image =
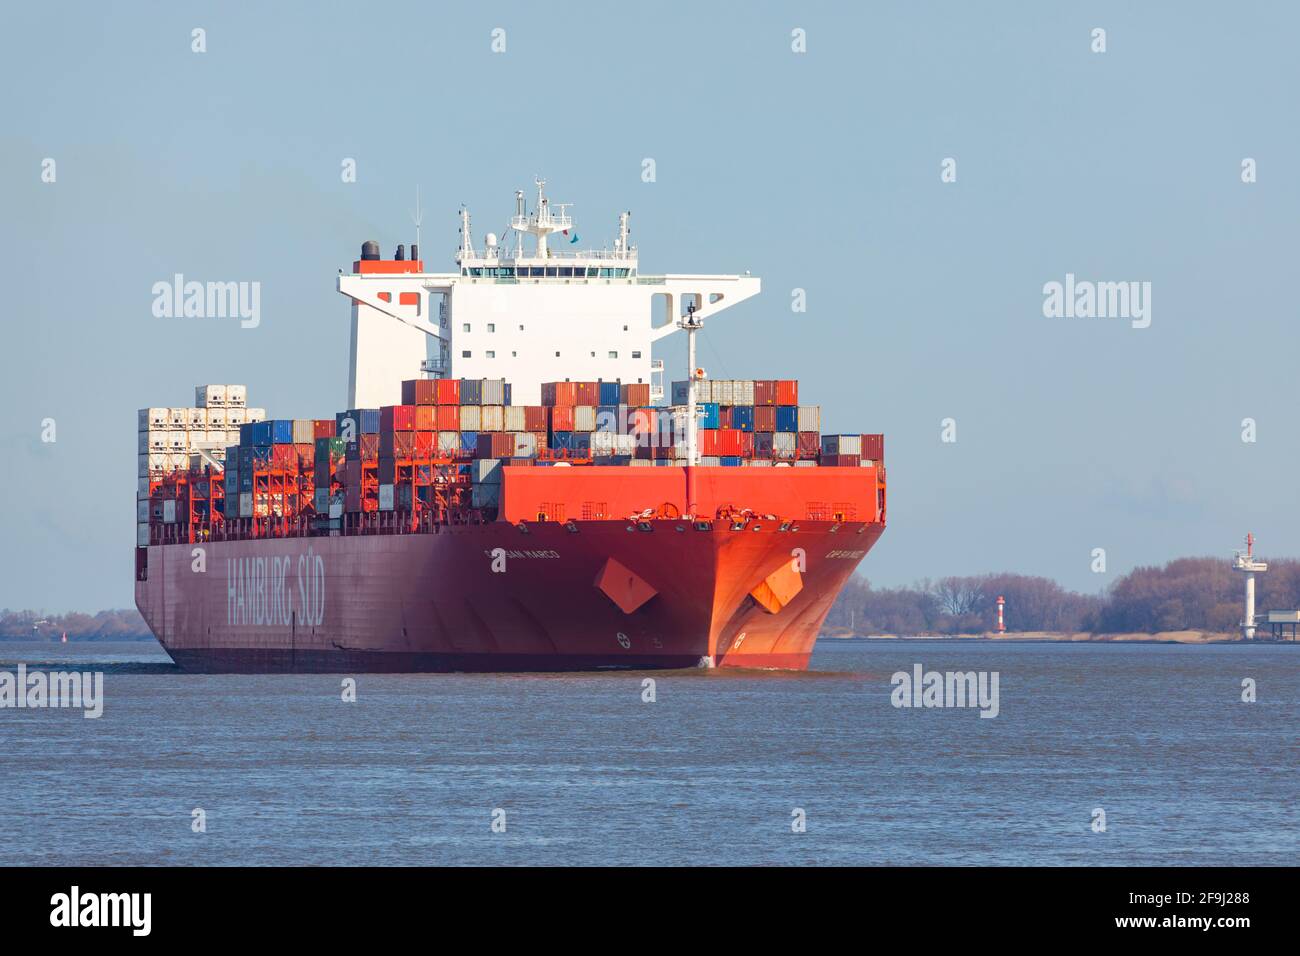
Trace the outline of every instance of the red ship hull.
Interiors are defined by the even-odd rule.
[[[442,527],[437,533],[279,538],[148,547],[146,579],[136,581],[137,607],[175,662],[186,670],[215,672],[361,672],[556,671],[717,666],[804,670],[825,617],[843,585],[884,530],[878,515],[873,520],[844,522],[754,518],[697,525],[683,519],[543,521],[518,526],[519,517],[486,524]],[[844,470],[875,502],[875,476]]]
[[[205,571],[193,569],[192,545],[150,547],[148,581],[137,582],[137,605],[160,641],[180,667],[195,671],[248,672],[511,671],[694,667],[707,657],[720,666],[805,669],[825,616],[844,583],[880,534],[883,526],[810,527],[806,522],[798,532],[714,530],[703,532],[671,520],[650,522],[653,531],[627,531],[623,522],[579,522],[576,534],[559,525],[534,526],[526,536],[507,524],[443,529],[439,534],[217,542],[206,544]],[[611,557],[657,592],[629,614],[594,583]],[[797,563],[796,547],[805,551],[801,590],[773,614],[750,592],[774,572]],[[504,549],[504,570],[493,571],[492,550]]]

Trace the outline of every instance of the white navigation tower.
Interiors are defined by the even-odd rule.
[[[1246,540],[1247,547],[1245,551],[1236,551],[1232,565],[1233,569],[1245,573],[1245,612],[1241,626],[1244,640],[1253,640],[1256,631],[1255,608],[1255,574],[1268,571],[1268,564],[1258,560],[1253,554],[1253,534],[1248,533]]]
[[[540,383],[558,380],[601,380],[651,384],[652,401],[662,401],[662,364],[652,359],[653,344],[678,330],[684,303],[692,302],[699,321],[759,293],[761,280],[751,275],[699,274],[641,274],[636,246],[630,243],[629,212],[620,214],[612,248],[582,248],[567,204],[553,204],[545,194],[545,181],[537,178],[535,203],[530,210],[522,190],[515,193],[515,208],[502,238],[486,232],[481,250],[474,245],[468,209],[462,209],[455,272],[429,273],[415,253],[407,260],[400,247],[392,259],[381,258],[377,242],[367,242],[351,273],[338,276],[337,290],[352,301],[348,407],[375,407],[400,401],[400,381],[425,374],[440,377],[503,378],[513,385],[513,404],[540,404]]]

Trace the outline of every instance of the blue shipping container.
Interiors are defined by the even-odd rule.
[[[610,406],[619,404],[620,396],[620,386],[619,381],[609,382],[602,381],[598,383],[599,387],[598,405]]]
[[[553,433],[552,443],[553,447],[571,452],[584,452],[590,448],[590,433],[573,431],[558,431]]]
[[[731,427],[735,430],[752,432],[754,429],[754,410],[753,406],[733,406],[731,413]]]
[[[461,444],[461,449],[463,453],[475,454],[477,450],[478,436],[479,432],[460,432]]]
[[[272,443],[279,444],[292,444],[294,436],[293,431],[293,420],[272,420],[267,423],[271,426],[272,438]]]
[[[269,446],[272,442],[273,429],[270,420],[256,423],[247,423],[240,426],[240,444],[245,447],[254,446]]]
[[[798,432],[798,406],[778,406],[776,409],[776,431],[781,432]]]
[[[718,403],[701,403],[698,407],[703,409],[703,414],[698,423],[698,427],[709,429],[717,429],[719,426],[720,416]]]
[[[460,405],[482,405],[482,385],[481,380],[460,379],[459,395]]]
[[[725,467],[740,467],[743,463],[743,459],[738,456],[723,456],[720,460],[720,464]]]

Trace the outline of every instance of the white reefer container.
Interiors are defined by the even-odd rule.
[[[227,386],[223,384],[196,385],[195,392],[195,404],[203,408],[219,406],[224,406],[227,402]]]

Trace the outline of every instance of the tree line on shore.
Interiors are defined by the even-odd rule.
[[[138,611],[133,608],[101,611],[95,614],[72,612],[64,614],[48,614],[27,610],[0,609],[0,640],[59,641],[65,632],[69,640],[125,641],[129,640],[152,639],[152,635]]]
[[[1179,558],[1160,567],[1137,567],[1095,595],[1068,591],[1049,578],[1006,573],[924,580],[910,587],[873,588],[866,579],[855,577],[844,588],[826,621],[826,630],[860,634],[973,634],[996,629],[998,595],[1006,598],[1004,617],[1007,630],[1109,633],[1150,633],[1186,630],[1232,632],[1243,618],[1244,580],[1223,558]],[[1269,571],[1257,576],[1257,618],[1266,610],[1300,608],[1300,559],[1269,560]]]

